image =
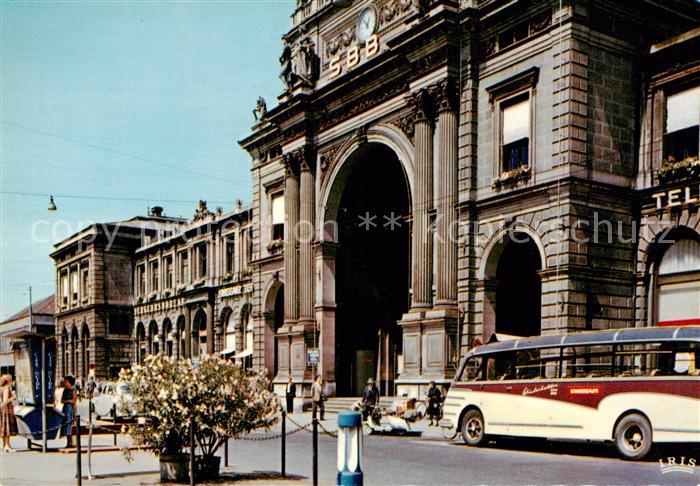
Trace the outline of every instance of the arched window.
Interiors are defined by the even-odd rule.
[[[191,340],[191,354],[193,358],[207,353],[206,346],[206,320],[207,318],[205,310],[199,309],[196,313],[192,323]]]
[[[184,355],[185,343],[184,339],[185,339],[184,329],[185,327],[185,319],[183,315],[180,315],[177,319],[176,323],[175,336],[174,336],[176,344],[175,345],[175,355],[178,359]]]
[[[681,239],[667,248],[658,266],[656,291],[657,297],[657,321],[659,325],[686,324],[700,324],[700,243],[692,239]]]
[[[243,331],[243,338],[244,350],[240,353],[243,360],[244,368],[248,369],[252,368],[252,357],[254,349],[254,340],[253,321],[251,317],[250,306],[246,305],[242,311],[241,320],[241,327]]]

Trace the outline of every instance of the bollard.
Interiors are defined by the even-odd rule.
[[[194,414],[190,420],[190,459],[190,486],[195,486],[195,427]]]
[[[116,404],[113,404],[113,411],[112,409],[114,422],[113,435],[113,445],[116,446],[117,444],[117,434],[116,430],[117,418],[117,408]]]
[[[81,452],[82,451],[81,444],[80,419],[79,414],[74,420],[76,424],[76,469],[77,469],[76,473],[77,485],[81,486],[82,482],[82,475]]]
[[[283,408],[282,412],[281,433],[281,476],[284,477],[286,476],[286,412]]]
[[[348,412],[341,412],[338,416],[338,454],[337,458],[338,462],[337,484],[341,486],[363,486],[362,457],[362,440],[363,442],[361,413],[346,411]]]
[[[318,486],[318,428],[317,411],[317,407],[312,408],[312,442],[313,482],[313,486]]]

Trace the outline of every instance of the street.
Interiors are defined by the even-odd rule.
[[[690,474],[676,471],[662,474],[658,460],[667,455],[697,457],[698,450],[686,445],[659,449],[646,461],[639,463],[626,462],[617,458],[612,447],[596,445],[575,445],[555,442],[502,440],[481,449],[467,448],[459,441],[445,441],[435,429],[423,437],[365,436],[363,466],[366,485],[447,484],[641,484],[696,485],[699,481],[696,469]],[[311,433],[301,431],[287,437],[287,479],[273,479],[280,466],[280,440],[232,440],[230,444],[230,468],[221,468],[225,475],[246,474],[238,484],[311,484]],[[25,442],[15,438],[12,443],[19,451],[2,456],[2,485],[53,484],[74,484],[75,455],[52,453],[42,457],[41,453],[20,451]],[[92,455],[93,473],[98,479],[83,484],[153,484],[158,482],[158,461],[153,455],[134,451],[132,463],[127,463],[120,452],[102,452]],[[322,434],[319,438],[319,475],[321,484],[334,484],[336,471],[336,439]],[[259,439],[274,435],[280,428],[271,431],[251,434],[247,439]],[[323,423],[327,429],[334,430],[335,417],[331,417]],[[308,424],[308,414],[294,416],[296,422]],[[254,472],[273,473],[262,479],[251,479]],[[109,443],[112,437],[99,437],[97,443]],[[87,459],[83,455],[83,474],[87,475]],[[128,443],[124,437],[120,437],[120,444]],[[289,431],[295,430],[296,426],[290,424]]]

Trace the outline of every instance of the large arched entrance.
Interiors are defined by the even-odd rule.
[[[541,334],[541,297],[542,291],[541,272],[543,265],[540,249],[531,235],[525,232],[515,229],[502,235],[487,256],[485,275],[486,298],[484,313],[484,324],[485,338],[490,339],[492,332],[520,336],[535,336]]]
[[[401,330],[397,323],[408,309],[409,297],[410,234],[407,219],[410,212],[410,190],[402,165],[394,152],[383,144],[365,143],[344,164],[337,176],[331,191],[337,195],[333,209],[337,226],[336,286],[335,363],[336,394],[351,396],[360,395],[368,378],[379,380],[382,395],[393,394],[401,346]]]

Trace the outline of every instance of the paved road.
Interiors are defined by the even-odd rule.
[[[696,485],[700,483],[700,470],[691,475],[680,473],[661,474],[657,458],[661,455],[700,457],[699,451],[688,446],[659,451],[654,458],[642,463],[632,463],[618,460],[613,449],[599,446],[574,446],[567,444],[536,441],[502,441],[481,449],[468,448],[458,443],[449,443],[433,433],[423,438],[405,437],[369,436],[364,439],[364,457],[365,485],[493,484],[641,484]],[[74,484],[75,459],[73,455],[18,452],[1,458],[0,483],[4,485],[25,485]],[[94,454],[93,459],[93,473],[116,475],[86,484],[154,484],[157,480],[158,460],[147,453],[134,453],[134,463],[127,464],[119,452]],[[231,467],[228,472],[279,471],[279,441],[239,441],[231,441],[230,453]],[[296,475],[298,480],[278,481],[273,484],[309,484],[311,473],[311,435],[304,431],[288,437],[288,473]],[[335,484],[336,439],[321,435],[319,443],[320,484]],[[15,447],[23,447],[24,441],[13,440]],[[273,480],[262,480],[253,484],[272,484]],[[253,434],[253,437],[262,437],[267,434]]]
[[[488,447],[477,449],[435,438],[429,439],[377,436],[364,437],[364,457],[365,485],[448,484],[485,484],[496,485],[519,484],[696,484],[700,484],[700,465],[694,474],[672,473],[662,474],[656,457],[642,463],[631,463],[616,459],[614,450],[598,445],[573,446],[568,444],[533,441],[502,441]],[[277,469],[279,462],[278,443],[238,441],[231,447],[232,464],[252,464],[257,459],[260,469]],[[288,472],[309,477],[311,469],[311,434],[298,433],[288,439]],[[320,477],[322,483],[331,484],[335,478],[336,441],[322,435],[320,442]],[[700,457],[697,451],[682,447],[660,453]]]

